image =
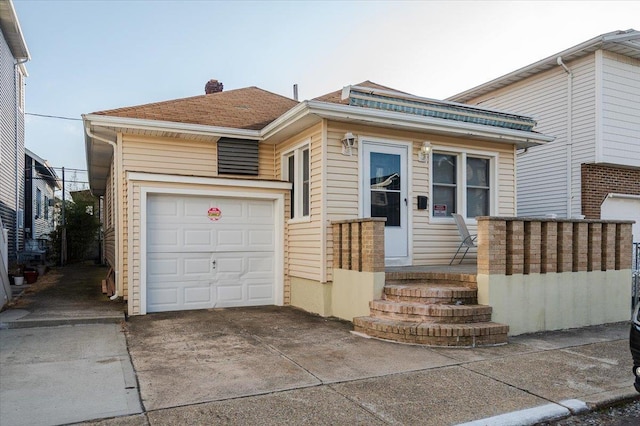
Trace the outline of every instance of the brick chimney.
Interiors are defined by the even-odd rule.
[[[210,94],[220,92],[224,91],[223,90],[223,83],[215,79],[211,79],[206,83],[205,88],[205,94]]]

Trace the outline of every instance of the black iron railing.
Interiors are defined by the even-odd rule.
[[[640,242],[633,242],[632,267],[632,310],[639,301],[640,303]]]

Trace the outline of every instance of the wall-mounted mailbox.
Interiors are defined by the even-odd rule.
[[[428,197],[426,196],[417,195],[417,206],[418,210],[424,210],[428,209]]]

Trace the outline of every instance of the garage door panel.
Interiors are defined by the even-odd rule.
[[[153,252],[165,250],[176,250],[179,246],[179,235],[177,229],[168,229],[155,226],[149,226],[147,234],[147,242],[148,252]]]
[[[147,276],[154,279],[171,277],[174,279],[178,277],[179,271],[178,259],[174,258],[158,258],[149,256],[147,262]]]
[[[205,247],[209,249],[215,246],[215,233],[210,231],[211,232],[205,232],[201,229],[195,228],[184,228],[183,234],[184,236],[184,248],[200,248]]]
[[[235,280],[221,280],[216,287],[216,291],[217,295],[216,300],[216,306],[221,307],[238,306],[234,304],[242,303],[245,299],[243,284]]]
[[[171,195],[148,195],[147,240],[147,270],[146,295],[148,312],[190,309],[274,304],[276,300],[274,286],[275,271],[274,258],[275,234],[274,201]],[[219,220],[211,220],[207,213],[210,207],[218,207],[221,213]]]
[[[275,236],[273,230],[253,230],[248,232],[249,241],[249,245],[252,250],[256,250],[261,248],[266,250],[273,248],[274,240]]]
[[[262,223],[269,224],[273,223],[273,209],[268,206],[264,204],[252,203],[248,203],[248,217],[258,220],[258,223]]]
[[[213,306],[213,300],[214,296],[210,281],[206,280],[204,281],[182,282],[169,282],[159,283],[147,291],[147,312],[153,312],[170,311],[190,309],[205,309]]]
[[[248,299],[258,302],[269,303],[274,297],[273,290],[273,286],[269,283],[263,281],[259,281],[254,283],[249,282],[247,286],[248,294]]]
[[[178,200],[167,197],[153,197],[153,202],[149,202],[147,206],[147,214],[149,218],[156,217],[163,217],[168,218],[173,217],[177,217],[180,215],[178,213],[180,209]]]
[[[150,253],[147,257],[147,274],[148,280],[160,282],[178,281],[207,280],[211,280],[212,262],[211,253]]]

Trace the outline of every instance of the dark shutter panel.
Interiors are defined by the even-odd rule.
[[[225,174],[258,175],[259,171],[258,148],[258,141],[252,140],[247,140],[222,138],[217,142],[218,152],[218,174]]]

